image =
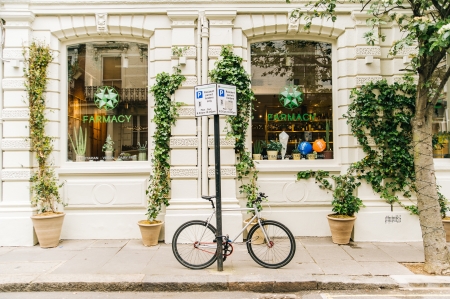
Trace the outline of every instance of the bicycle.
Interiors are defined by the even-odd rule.
[[[295,253],[296,249],[295,239],[289,229],[281,223],[273,220],[265,220],[260,217],[260,212],[257,207],[257,203],[259,203],[266,197],[263,193],[259,193],[259,195],[253,203],[253,208],[237,208],[221,209],[224,211],[253,211],[254,215],[233,240],[230,240],[228,235],[221,236],[223,240],[222,247],[223,261],[233,253],[233,242],[253,223],[253,227],[249,230],[246,243],[248,252],[254,261],[263,267],[275,269],[285,266],[291,261]],[[203,269],[209,267],[216,261],[217,257],[216,228],[210,224],[211,220],[216,212],[213,200],[214,196],[202,196],[202,198],[211,202],[213,211],[206,221],[200,220],[195,220],[189,221],[181,225],[176,231],[172,240],[172,250],[176,259],[184,266],[191,269]],[[257,223],[253,222],[257,219]]]

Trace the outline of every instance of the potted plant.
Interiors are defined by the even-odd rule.
[[[254,244],[263,244],[265,239],[262,230],[258,229],[253,236],[253,239],[250,241]],[[268,200],[266,195],[265,194],[265,193],[261,192],[257,193],[257,199],[262,199],[262,201],[266,201]],[[246,229],[248,233],[252,227],[257,224],[257,219],[256,219],[248,225]],[[249,213],[252,213],[251,217],[245,220],[244,221],[244,226],[252,219],[254,215],[254,211],[250,211]],[[257,202],[257,207],[258,211],[262,211],[262,204],[261,202]],[[253,207],[253,201],[247,201],[247,207]],[[261,218],[262,221],[265,218]]]
[[[114,143],[109,134],[108,137],[106,139],[105,143],[102,148],[102,149],[105,153],[105,160],[108,161],[112,161],[113,159],[113,153],[114,149],[113,147]]]
[[[331,150],[329,138],[330,136],[330,122],[327,118],[326,123],[325,134],[326,150],[322,153],[324,153],[324,159],[333,159],[333,151]]]
[[[147,161],[147,141],[142,145],[138,142],[137,144],[139,153],[138,154],[138,161]]]
[[[301,155],[297,144],[297,147],[296,145],[292,151],[293,160],[301,160]]]
[[[176,122],[178,114],[178,108],[182,103],[173,102],[171,97],[181,85],[185,79],[178,67],[174,67],[174,73],[170,75],[164,72],[156,75],[156,83],[149,89],[155,100],[154,115],[153,122],[156,124],[153,139],[154,149],[152,157],[152,168],[149,179],[149,184],[146,191],[147,199],[147,219],[139,221],[138,224],[142,237],[143,244],[146,246],[152,246],[157,245],[161,229],[164,222],[157,219],[161,211],[163,206],[169,206],[170,182],[170,146],[169,142],[172,127]]]
[[[253,160],[261,160],[261,156],[262,152],[266,145],[264,140],[255,140],[253,144]]]
[[[270,141],[268,145],[267,143],[267,150],[268,160],[277,160],[278,155],[278,151],[279,153],[283,147],[281,143],[277,141],[271,140]]]
[[[332,236],[332,241],[337,244],[348,244],[350,240],[351,234],[356,218],[355,214],[364,206],[362,200],[356,196],[354,194],[355,189],[360,186],[360,183],[349,169],[346,174],[336,175],[332,175],[331,178],[334,182],[334,185],[326,178],[329,177],[329,172],[323,171],[322,170],[316,171],[309,170],[297,173],[297,180],[310,178],[314,177],[320,188],[331,191],[333,195],[332,210],[334,213],[327,216]]]
[[[30,46],[28,50],[24,50],[24,55],[26,67],[24,70],[24,75],[26,79],[25,84],[29,102],[29,121],[31,148],[35,153],[38,166],[37,171],[30,177],[31,185],[31,202],[37,209],[37,215],[31,216],[40,247],[44,248],[55,247],[59,244],[59,241],[63,220],[66,213],[58,212],[58,207],[64,205],[59,194],[59,189],[62,185],[58,184],[58,180],[51,164],[50,159],[53,149],[53,139],[45,133],[45,125],[48,121],[45,116],[46,105],[45,94],[47,82],[47,70],[49,65],[53,58],[52,57],[50,48],[33,42]]]
[[[449,242],[450,242],[450,216],[449,218],[446,214],[450,209],[448,206],[448,201],[446,197],[439,192],[438,193],[439,199],[438,199],[440,206],[440,211],[445,232],[446,232],[446,241]]]
[[[68,135],[72,145],[74,151],[76,155],[76,162],[85,162],[85,155],[86,149],[87,135],[86,130],[85,128],[84,139],[83,136],[83,132],[81,126],[79,128],[79,133],[77,137],[77,135],[75,127],[73,127],[75,142],[75,145],[73,141],[73,140],[70,135],[71,134]]]

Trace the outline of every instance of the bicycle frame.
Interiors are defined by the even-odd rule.
[[[254,211],[254,215],[251,219],[236,236],[233,240],[226,240],[226,242],[232,243],[236,242],[235,241],[246,229],[255,219],[257,219],[259,227],[263,230],[264,237],[267,241],[269,247],[271,243],[267,233],[265,229],[261,223],[260,213],[257,208],[255,203],[253,208],[225,208],[221,210],[224,211]],[[217,245],[213,244],[196,244],[195,247],[200,248],[217,248]],[[205,230],[206,232],[206,228],[210,223],[212,219],[216,212],[215,208],[211,215],[206,219],[207,225],[205,226]],[[247,240],[248,243],[251,240]]]

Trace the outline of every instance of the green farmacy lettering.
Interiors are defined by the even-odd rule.
[[[282,114],[281,113],[280,118],[282,121],[286,121],[287,116],[285,115],[287,114]]]
[[[268,114],[268,121],[272,121],[273,119],[273,114]]]
[[[277,113],[275,114],[267,114],[267,121],[314,121],[315,119],[316,114],[314,113],[306,113],[302,115],[300,114],[281,114]]]
[[[121,115],[117,116],[113,115],[114,116],[106,115],[108,116],[103,115],[99,115],[93,116],[83,115],[82,118],[83,123],[87,122],[92,123],[90,122],[97,123],[109,123],[120,122],[118,123],[130,122],[132,115]]]

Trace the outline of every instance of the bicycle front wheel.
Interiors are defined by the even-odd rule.
[[[250,255],[255,262],[264,267],[274,269],[282,267],[288,264],[292,259],[295,253],[296,249],[295,239],[289,229],[279,222],[270,220],[262,221],[261,222],[270,241],[265,238],[264,234],[259,225],[256,225],[249,231],[247,239],[247,248]]]
[[[215,242],[216,236],[216,229],[205,221],[197,220],[193,220],[185,223],[178,228],[173,237],[172,246],[173,253],[176,259],[184,266],[191,269],[202,269],[210,266],[217,260],[217,243]]]

